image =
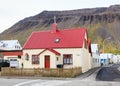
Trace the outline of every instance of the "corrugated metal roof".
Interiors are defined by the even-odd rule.
[[[0,50],[22,50],[22,48],[18,40],[0,40]]]
[[[65,30],[59,30],[57,29],[56,31],[51,31],[53,30],[49,31],[33,32],[28,40],[25,44],[23,48],[24,49],[32,49],[45,48],[43,49],[50,48],[79,48],[83,46],[83,44],[86,32],[86,28],[71,28],[73,29]],[[54,28],[52,29],[54,30]]]

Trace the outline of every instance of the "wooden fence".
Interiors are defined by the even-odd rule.
[[[78,68],[68,68],[70,69],[66,68],[67,69],[61,68],[54,69],[52,68],[53,69],[49,68],[51,69],[37,68],[32,69],[34,68],[22,68],[24,69],[20,68],[2,68],[1,72],[1,76],[38,76],[53,77],[74,77],[82,73],[82,68],[80,67],[76,67]]]

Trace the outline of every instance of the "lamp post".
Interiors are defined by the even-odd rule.
[[[104,52],[104,42],[107,40],[111,39],[111,37],[107,37],[109,38],[105,38],[103,41],[103,54]]]

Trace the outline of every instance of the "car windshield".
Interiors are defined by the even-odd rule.
[[[5,60],[2,59],[1,58],[0,63],[5,62],[9,63],[9,60]]]

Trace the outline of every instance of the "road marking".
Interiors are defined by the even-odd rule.
[[[53,80],[51,81],[47,81],[40,83],[42,82],[39,82],[35,83],[29,85],[31,86],[55,86],[60,85],[71,82],[69,81],[63,81],[57,80]]]
[[[24,82],[14,85],[15,86],[19,86],[30,83],[35,82],[40,80],[32,80],[30,81]]]
[[[31,86],[55,86],[67,83],[72,82],[70,81],[57,80],[42,80],[38,79],[40,80],[33,80],[25,82],[20,83],[13,86],[22,86],[26,84],[31,84],[30,85]],[[29,85],[27,85],[25,85],[27,86]]]

